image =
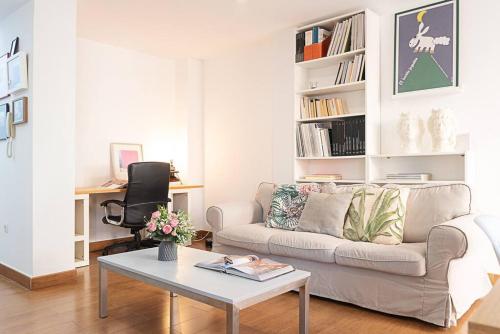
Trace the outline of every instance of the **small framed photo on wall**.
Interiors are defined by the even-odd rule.
[[[139,162],[143,162],[143,153],[141,144],[132,144],[112,143],[111,146],[111,157],[113,173],[113,178],[116,180],[128,180],[128,166],[132,163]]]
[[[408,93],[427,91],[440,88],[453,87],[458,87],[459,80],[458,53],[458,0],[445,0],[395,14],[394,53],[394,81],[393,94],[398,95]]]
[[[0,107],[0,140],[5,140],[9,137],[7,129],[8,114],[9,112],[9,104],[1,104]]]
[[[1,56],[0,57],[0,99],[7,97],[9,95],[8,88],[8,72],[7,61],[9,57],[8,53]]]
[[[11,94],[19,91],[28,88],[28,78],[27,57],[26,53],[20,52],[15,55],[10,57],[7,61],[8,73],[8,92]]]
[[[16,54],[19,50],[19,37],[16,37],[11,43],[10,52],[10,56],[12,56]]]
[[[27,97],[23,97],[18,99],[17,99],[12,102],[13,122],[14,125],[23,124],[21,123],[26,123],[28,119],[28,99]]]

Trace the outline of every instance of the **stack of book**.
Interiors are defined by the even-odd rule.
[[[317,123],[305,123],[297,125],[296,141],[297,153],[297,157],[321,157],[338,156],[361,155],[365,154],[365,116],[356,116],[336,121]]]
[[[337,180],[342,180],[342,175],[340,174],[312,174],[308,175],[304,175],[301,180],[303,181],[314,182],[332,182]]]
[[[346,52],[364,48],[364,14],[362,13],[354,16],[341,22],[336,23],[332,31],[332,38],[328,49],[327,56],[337,55]]]
[[[346,60],[340,63],[337,68],[336,72],[337,72],[335,81],[335,85],[349,83],[364,80],[365,64],[365,54],[361,54],[355,56],[353,60]]]
[[[309,60],[327,56],[338,55],[350,51],[361,49],[365,47],[364,13],[360,13],[342,21],[336,23],[331,31],[318,26],[314,27],[307,31],[303,31],[296,34],[296,62],[301,62],[305,60]]]
[[[340,98],[333,98],[319,99],[306,97],[302,97],[301,101],[300,110],[300,117],[303,119],[333,116],[348,114],[347,106],[344,100]]]
[[[309,60],[326,56],[327,52],[327,49],[330,44],[330,40],[331,32],[325,29],[316,26],[309,30],[301,32],[296,34],[296,62],[300,62],[305,60]]]
[[[388,180],[394,181],[396,180],[409,181],[427,181],[431,180],[431,174],[429,173],[390,173],[385,175]]]

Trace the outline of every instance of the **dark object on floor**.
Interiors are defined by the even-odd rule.
[[[205,244],[206,248],[210,250],[211,248],[212,250],[213,242],[213,241],[211,237],[207,237],[209,238],[205,239]]]
[[[169,186],[170,166],[168,163],[155,162],[143,162],[139,163],[133,163],[128,166],[128,186],[124,201],[116,200],[106,200],[100,204],[104,207],[105,215],[102,220],[104,224],[109,224],[125,228],[129,228],[134,236],[134,240],[126,242],[117,243],[107,247],[103,251],[103,255],[108,255],[111,250],[118,248],[126,248],[127,251],[140,249],[142,247],[153,247],[157,245],[152,239],[142,240],[140,232],[146,225],[145,217],[149,218],[153,212],[157,211],[159,205],[166,206],[171,201],[168,197]],[[119,216],[112,215],[108,208],[111,204],[122,208]]]

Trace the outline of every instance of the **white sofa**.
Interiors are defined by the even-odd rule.
[[[449,327],[456,324],[458,319],[469,309],[473,302],[487,294],[491,288],[486,268],[497,264],[493,248],[487,237],[473,222],[474,215],[470,214],[471,193],[468,186],[455,184],[412,187],[408,201],[403,243],[399,245],[385,245],[362,242],[355,242],[322,234],[267,228],[263,224],[269,210],[274,184],[261,183],[254,201],[220,204],[207,209],[207,220],[214,234],[214,251],[229,254],[254,254],[291,264],[296,268],[311,271],[311,294],[353,304],[367,308],[392,314],[417,318],[440,326]]]

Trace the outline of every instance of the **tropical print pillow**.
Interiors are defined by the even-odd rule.
[[[304,184],[291,184],[279,185],[275,190],[272,197],[270,211],[266,221],[266,227],[277,228],[289,230],[293,230],[298,226],[300,217],[308,196],[309,192],[320,192],[320,188],[318,184],[310,183]]]
[[[405,219],[406,208],[406,204],[409,194],[409,189],[397,188],[399,189],[373,188],[363,188],[355,190],[346,218],[344,226],[344,237],[349,240],[370,242],[381,244],[400,244],[403,239],[403,231]]]

